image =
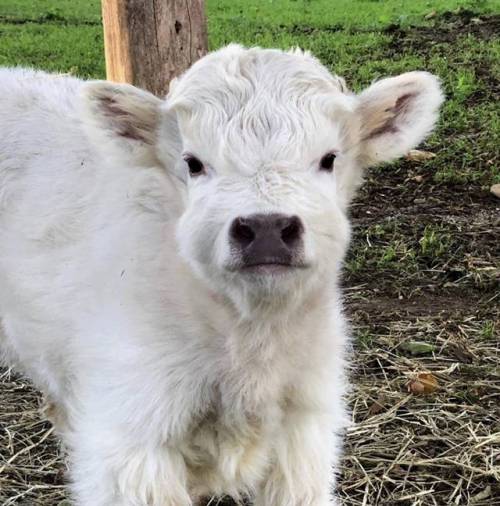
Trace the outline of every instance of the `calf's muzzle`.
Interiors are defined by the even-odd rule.
[[[302,248],[302,239],[304,231],[303,223],[298,216],[289,216],[282,214],[274,213],[272,214],[256,214],[245,217],[238,217],[232,222],[229,233],[232,248],[242,259],[243,267],[252,267],[264,265],[274,265],[291,266],[296,262]]]

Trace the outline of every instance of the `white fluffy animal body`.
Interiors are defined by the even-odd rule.
[[[437,79],[426,72],[412,72],[377,82],[357,96],[308,53],[244,48],[233,45],[204,57],[174,83],[165,101],[130,86],[82,80],[23,69],[0,69],[0,344],[6,363],[27,374],[52,402],[55,425],[69,449],[72,489],[77,506],[191,506],[207,495],[251,496],[255,506],[325,506],[335,504],[332,488],[339,450],[338,432],[344,424],[344,358],[348,340],[338,286],[340,268],[349,240],[348,204],[361,181],[363,167],[399,157],[420,142],[433,128],[442,96]]]

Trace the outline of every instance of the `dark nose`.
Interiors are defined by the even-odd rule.
[[[246,217],[237,217],[230,226],[230,236],[233,247],[238,250],[242,256],[243,263],[247,266],[267,264],[291,265],[297,257],[302,247],[302,238],[304,231],[304,226],[298,216],[290,216],[274,213],[276,214],[257,214]]]

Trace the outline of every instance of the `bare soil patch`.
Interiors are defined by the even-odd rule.
[[[392,47],[398,50],[405,49],[409,50],[414,53],[426,53],[429,49],[429,45],[441,44],[442,43],[455,44],[457,37],[472,36],[478,39],[483,39],[488,40],[493,37],[497,37],[500,32],[500,15],[479,15],[475,12],[470,10],[462,10],[458,12],[447,12],[436,17],[436,24],[430,27],[426,26],[406,28],[402,28],[398,25],[389,25],[383,32],[389,34],[393,37]]]

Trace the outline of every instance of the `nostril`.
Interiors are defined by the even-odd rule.
[[[281,238],[283,242],[287,245],[291,245],[297,241],[302,236],[303,230],[303,226],[301,220],[296,216],[292,216],[288,221],[288,222],[281,232]]]
[[[233,239],[243,246],[247,246],[253,242],[255,238],[255,233],[251,227],[244,220],[240,218],[236,218],[231,225],[230,234]]]

